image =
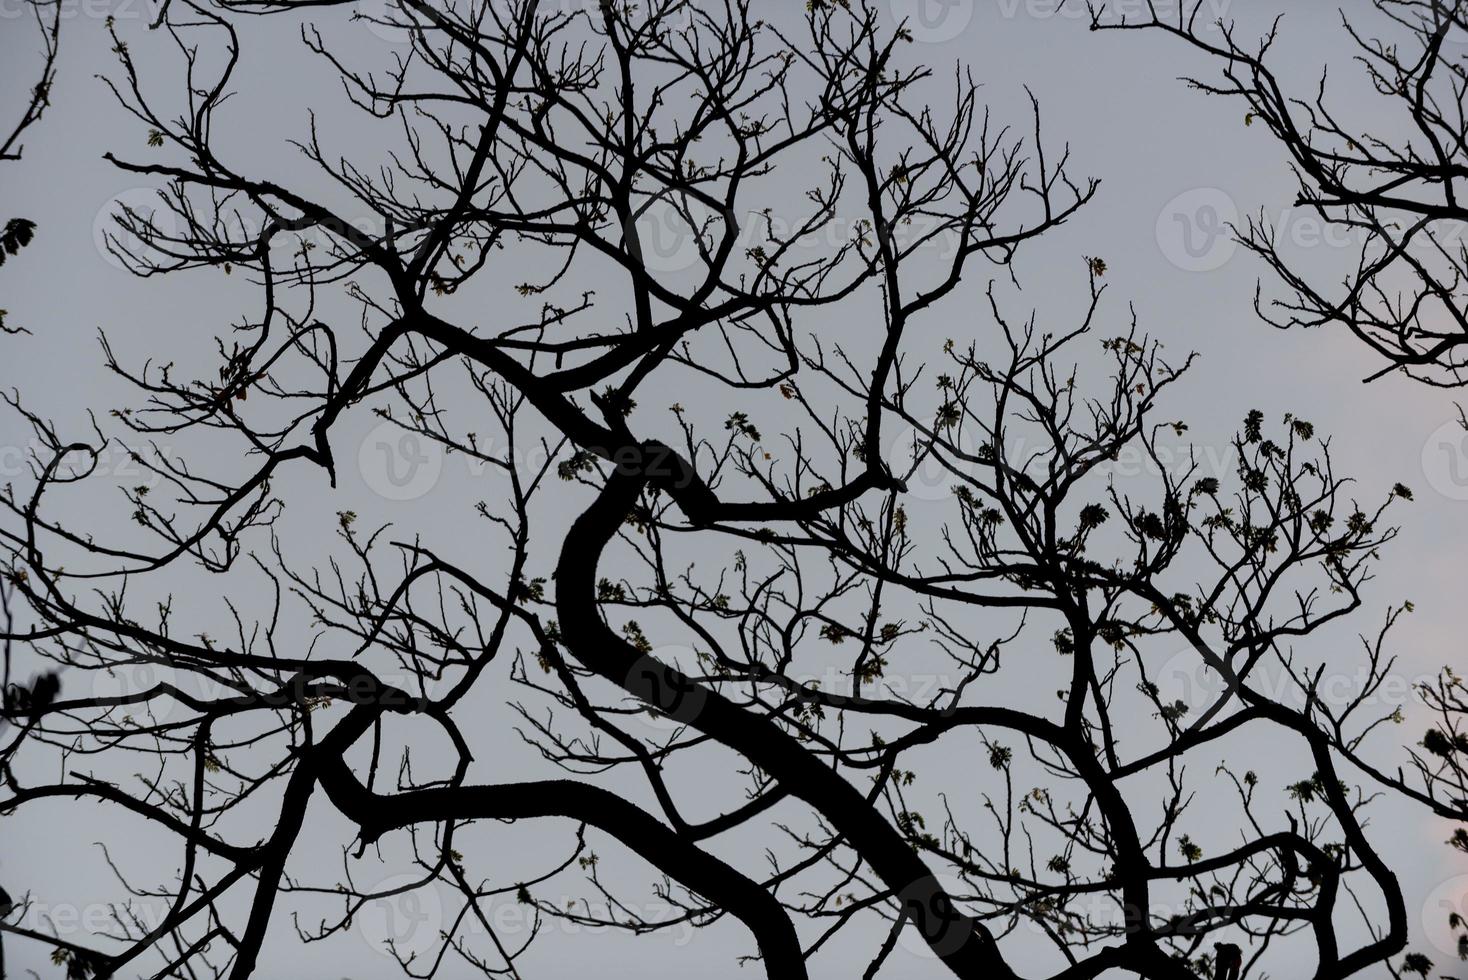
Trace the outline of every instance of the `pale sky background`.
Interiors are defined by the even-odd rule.
[[[1245,128],[1242,104],[1190,93],[1176,77],[1213,68],[1160,34],[1091,34],[1080,6],[1059,11],[1047,0],[891,0],[894,21],[929,3],[908,55],[944,70],[957,60],[971,67],[997,117],[1026,124],[1025,85],[1040,99],[1048,144],[1070,143],[1074,173],[1103,180],[1095,202],[1023,255],[1017,271],[1030,303],[1076,308],[1083,254],[1105,257],[1114,325],[1134,302],[1142,326],[1177,355],[1195,349],[1203,359],[1168,402],[1204,453],[1219,453],[1246,410],[1259,407],[1272,420],[1293,411],[1332,435],[1337,470],[1358,477],[1370,501],[1399,479],[1417,491],[1415,503],[1396,512],[1402,535],[1385,553],[1350,631],[1330,634],[1348,671],[1358,654],[1351,632],[1375,629],[1385,605],[1410,598],[1418,607],[1395,636],[1400,680],[1415,680],[1462,659],[1462,599],[1468,561],[1468,459],[1453,429],[1453,397],[1391,376],[1364,387],[1359,380],[1378,366],[1362,348],[1342,334],[1278,332],[1256,320],[1251,303],[1261,264],[1221,239],[1182,238],[1187,224],[1207,224],[1210,209],[1258,209],[1289,229],[1301,262],[1323,274],[1350,264],[1353,250],[1322,241],[1313,217],[1290,212],[1293,184],[1278,148],[1262,127]],[[0,217],[25,214],[41,226],[35,242],[0,271],[0,307],[34,336],[0,339],[0,383],[21,388],[29,406],[71,428],[128,398],[102,365],[95,334],[104,327],[124,351],[183,363],[248,307],[251,290],[217,275],[141,280],[128,275],[97,247],[98,230],[119,195],[134,203],[142,182],[106,164],[103,152],[147,160],[144,133],[93,76],[116,71],[103,21],[111,13],[136,52],[163,40],[146,32],[153,8],[143,0],[68,0],[53,109],[26,138],[24,160],[0,169]],[[60,802],[25,809],[0,828],[0,880],[14,895],[29,889],[60,916],[118,897],[115,884],[90,841],[107,841],[143,882],[175,853],[114,810]],[[341,113],[341,92],[296,36],[297,17],[245,22],[243,63],[233,85],[241,94],[222,140],[244,168],[260,174],[301,174],[305,165],[285,143],[308,132],[307,105],[317,108],[324,132],[350,139],[355,123]],[[467,472],[461,459],[444,459],[411,501],[387,500],[369,415],[361,413],[344,429],[342,485],[332,494],[315,478],[281,487],[293,510],[286,527],[292,545],[306,549],[342,509],[447,535],[473,502],[499,493],[491,479]],[[571,977],[592,969],[607,977],[752,976],[732,959],[747,943],[740,927],[724,925],[693,936],[547,935],[524,965],[525,977]],[[1375,806],[1372,833],[1402,880],[1413,926],[1412,945],[1443,962],[1440,898],[1468,895],[1468,857],[1442,845],[1450,829],[1409,806]],[[1252,35],[1279,11],[1286,13],[1273,65],[1298,87],[1310,90],[1321,64],[1331,62],[1341,101],[1357,94],[1336,6],[1316,0],[1209,0]],[[371,946],[382,930],[370,922],[329,943],[302,946],[283,918],[262,957],[260,977],[390,977],[397,968]],[[7,106],[34,83],[36,41],[15,0],[0,0],[0,67]],[[568,835],[528,827],[496,832],[479,871],[498,876],[540,847],[558,857]],[[314,812],[292,872],[328,884],[339,865],[340,824]],[[304,18],[323,24],[337,48],[365,61],[390,56],[394,41],[324,10]],[[486,779],[548,774],[510,734]],[[11,939],[5,946],[10,969],[55,975],[42,946]],[[858,976],[868,950],[835,950],[814,962],[815,977]],[[0,417],[0,469],[14,479],[26,437],[9,414]],[[904,951],[889,975],[916,978],[944,975],[922,956]],[[219,595],[218,583],[181,580],[179,596],[206,609]],[[175,58],[154,74],[160,93],[179,82]],[[1245,743],[1229,750],[1267,763],[1273,745]],[[624,857],[628,880],[651,881],[649,870]],[[1376,757],[1395,765],[1400,750],[1378,740]],[[973,756],[940,757],[937,767],[975,765]],[[1354,1],[1344,9],[1370,23],[1369,5]],[[1363,100],[1352,108],[1363,121],[1381,108]],[[767,17],[789,17],[789,5],[768,1]],[[511,935],[518,913],[512,902],[502,912]],[[60,855],[45,843],[61,836],[72,842]],[[1415,741],[1423,726],[1410,722],[1398,732]],[[420,910],[431,919],[440,900],[429,895]],[[1022,971],[1047,962],[1015,956]]]

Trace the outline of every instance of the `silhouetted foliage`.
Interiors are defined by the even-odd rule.
[[[1286,152],[1300,189],[1297,201],[1360,246],[1355,270],[1329,288],[1313,284],[1282,252],[1275,232],[1262,215],[1235,229],[1240,244],[1264,259],[1290,296],[1256,308],[1277,327],[1343,325],[1389,363],[1367,381],[1396,369],[1427,385],[1456,388],[1468,383],[1468,256],[1463,240],[1468,212],[1459,195],[1460,182],[1468,175],[1468,57],[1468,4],[1460,0],[1372,0],[1376,20],[1360,24],[1341,11],[1342,35],[1353,43],[1352,66],[1391,109],[1381,136],[1353,121],[1357,99],[1331,99],[1327,65],[1314,92],[1293,94],[1270,67],[1280,20],[1256,43],[1241,42],[1235,25],[1203,21],[1204,4],[1182,5],[1172,13],[1111,17],[1102,5],[1092,4],[1093,27],[1106,30],[1156,30],[1179,38],[1221,63],[1221,80],[1187,79],[1203,93],[1243,99],[1246,125],[1262,124]],[[1468,751],[1462,678],[1450,668],[1418,692],[1437,719],[1411,756],[1410,775],[1378,767],[1360,756],[1358,740],[1336,738],[1342,752],[1384,786],[1411,796],[1445,818],[1468,822],[1468,795],[1462,756]],[[1448,916],[1463,959],[1468,960],[1468,928],[1456,911]],[[1401,971],[1427,976],[1433,965],[1423,954],[1409,954]],[[1468,852],[1468,830],[1458,829],[1448,843]]]
[[[62,6],[61,0],[24,0],[34,14],[43,45],[42,52],[43,60],[39,79],[29,92],[20,118],[0,143],[0,162],[19,160],[23,151],[22,135],[39,120],[50,103],[50,91],[54,81]],[[32,241],[36,225],[32,220],[17,217],[8,219],[0,231],[0,266],[4,265],[7,257],[12,256]],[[0,309],[0,332],[13,334],[23,332],[22,328],[6,325],[4,311]]]
[[[381,159],[342,159],[312,135],[268,178],[243,171],[222,147],[243,14],[288,15],[295,3],[171,3],[161,23],[186,60],[190,83],[117,40],[116,95],[148,135],[113,163],[160,188],[157,211],[124,205],[111,249],[143,276],[205,271],[252,284],[252,304],[204,357],[103,339],[107,366],[136,385],[140,400],[73,436],[12,398],[36,437],[32,480],[5,489],[7,652],[59,672],[65,693],[8,697],[2,811],[86,799],[177,837],[179,874],[129,894],[164,897],[168,914],[102,949],[55,943],[74,975],[251,976],[290,898],[333,902],[333,916],[297,928],[307,941],[340,933],[374,897],[373,868],[410,853],[416,877],[391,892],[441,884],[464,898],[428,955],[392,950],[407,971],[514,972],[527,944],[500,940],[482,906],[512,895],[537,917],[641,932],[739,919],[768,977],[799,978],[836,942],[861,948],[871,976],[906,972],[893,950],[910,935],[959,978],[1014,978],[1013,949],[1046,942],[1055,977],[1207,978],[1313,946],[1319,980],[1369,974],[1406,944],[1404,897],[1362,824],[1369,798],[1338,765],[1379,724],[1371,698],[1391,667],[1386,624],[1365,643],[1364,683],[1344,698],[1326,695],[1311,636],[1353,613],[1408,488],[1353,488],[1310,422],[1249,410],[1218,467],[1189,452],[1186,423],[1162,407],[1188,366],[1105,305],[1104,257],[1035,272],[1088,285],[1078,313],[1026,308],[1015,263],[1031,240],[1075,216],[1097,189],[1041,131],[1033,102],[1008,123],[992,120],[966,72],[943,83],[865,3],[810,2],[799,37],[757,19],[750,5],[654,0],[574,11],[531,3],[395,4],[369,20],[410,42],[412,54],[357,68],[308,26],[304,44],[333,67],[385,146]],[[374,417],[502,477],[445,537],[406,507],[391,528],[340,510],[330,551],[297,568],[300,540],[272,533],[338,483],[355,419]],[[309,807],[329,807],[351,824],[342,876],[323,886],[288,872]],[[497,871],[502,822],[569,818],[564,850],[523,878]],[[107,454],[130,457],[151,479],[121,485],[133,526],[97,525],[66,491],[105,476]],[[646,915],[627,874],[602,870],[630,854],[661,872],[674,921]],[[515,738],[533,747],[547,778],[506,781],[496,759]],[[158,672],[146,688],[98,694],[95,678],[136,668]],[[645,222],[680,233],[684,265],[670,270]],[[163,439],[212,447],[201,462],[147,451]],[[142,753],[148,771],[113,782],[101,762]],[[237,602],[236,576],[268,586],[259,609]],[[601,905],[545,898],[572,877]],[[936,768],[923,751],[940,740],[969,764]],[[491,705],[508,699],[515,720],[486,741]],[[1243,731],[1272,758],[1235,758],[1227,745]],[[916,497],[916,480],[936,469],[949,489]],[[1232,833],[1201,836],[1198,806]],[[1163,671],[1182,670],[1197,686],[1183,697]]]
[[[1244,124],[1260,127],[1277,138],[1299,183],[1298,205],[1309,209],[1333,230],[1359,246],[1358,261],[1343,282],[1316,283],[1285,253],[1270,222],[1260,214],[1235,229],[1239,242],[1266,262],[1286,290],[1285,297],[1255,303],[1262,317],[1279,327],[1344,326],[1388,363],[1375,377],[1396,370],[1433,386],[1460,387],[1468,382],[1468,294],[1463,244],[1468,208],[1460,199],[1459,184],[1468,173],[1468,119],[1463,112],[1468,70],[1461,48],[1468,39],[1468,5],[1461,0],[1374,0],[1376,23],[1355,23],[1342,11],[1342,38],[1355,47],[1345,52],[1341,66],[1359,72],[1375,93],[1388,101],[1392,117],[1381,135],[1352,120],[1361,114],[1359,97],[1330,98],[1329,66],[1323,67],[1317,89],[1293,93],[1271,69],[1271,53],[1280,29],[1280,20],[1257,42],[1241,41],[1232,23],[1217,24],[1205,2],[1181,3],[1143,17],[1129,11],[1114,16],[1103,4],[1091,3],[1097,28],[1158,30],[1178,37],[1219,61],[1222,78],[1188,78],[1189,84],[1205,93],[1239,98],[1245,105]]]

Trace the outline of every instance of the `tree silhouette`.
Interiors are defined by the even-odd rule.
[[[1221,63],[1221,80],[1187,79],[1203,93],[1239,98],[1247,105],[1246,125],[1262,124],[1286,152],[1299,187],[1297,202],[1359,246],[1355,268],[1332,288],[1315,284],[1280,251],[1277,237],[1261,215],[1234,229],[1240,243],[1263,259],[1287,290],[1287,297],[1255,305],[1276,327],[1344,326],[1388,363],[1367,381],[1396,370],[1432,387],[1461,388],[1468,380],[1468,298],[1463,234],[1468,213],[1459,197],[1459,183],[1468,173],[1468,120],[1463,111],[1468,91],[1468,66],[1461,53],[1468,36],[1468,5],[1459,0],[1373,0],[1375,20],[1359,24],[1341,12],[1343,33],[1354,43],[1353,62],[1373,91],[1388,101],[1394,122],[1377,135],[1351,118],[1357,114],[1350,99],[1331,99],[1325,68],[1314,93],[1292,94],[1271,69],[1271,51],[1280,33],[1280,20],[1256,43],[1241,42],[1234,24],[1202,22],[1202,3],[1163,15],[1153,8],[1146,17],[1110,16],[1100,5],[1091,5],[1093,28],[1104,30],[1154,30],[1177,37]],[[1468,787],[1464,783],[1463,757],[1468,751],[1462,678],[1449,667],[1434,682],[1417,685],[1434,722],[1411,753],[1407,770],[1383,768],[1360,756],[1358,742],[1338,737],[1337,747],[1377,781],[1426,805],[1438,816],[1468,823]],[[1456,911],[1448,916],[1463,958],[1468,960],[1468,927]],[[1404,969],[1426,975],[1432,964],[1419,953]],[[1468,830],[1458,828],[1448,843],[1468,852]],[[1468,417],[1459,406],[1459,424],[1468,430]]]
[[[55,63],[58,52],[61,0],[28,0],[42,40],[43,61],[39,80],[29,92],[21,115],[0,146],[0,162],[20,160],[23,149],[20,136],[38,121],[49,104],[50,89],[55,77]],[[37,706],[43,711],[57,692],[55,675],[41,675],[32,689],[11,681],[12,644],[8,636],[3,642],[3,664],[0,668],[0,737],[5,737],[6,722],[18,712]],[[8,218],[0,232],[0,266],[33,240],[35,223],[28,218]],[[24,327],[7,322],[8,311],[0,308],[0,334],[16,335],[28,332]],[[8,590],[0,583],[0,611],[4,612],[7,631],[11,624]],[[12,912],[13,904],[9,894],[0,886],[0,919]],[[6,975],[3,936],[0,931],[0,979]],[[46,16],[47,7],[51,7],[49,23]]]
[[[62,9],[60,0],[26,0],[36,20],[39,35],[42,39],[42,66],[39,79],[27,94],[22,113],[13,127],[0,143],[0,162],[20,160],[23,150],[22,135],[39,120],[50,103],[50,92],[55,76],[55,64],[59,48],[59,28]],[[20,217],[10,217],[0,229],[0,266],[32,241],[35,229],[35,221]],[[0,309],[0,333],[13,334],[26,332],[23,327],[6,323],[6,312]]]
[[[142,276],[209,274],[253,303],[207,353],[166,354],[102,338],[105,362],[140,398],[75,436],[10,397],[34,434],[33,479],[5,490],[7,657],[59,673],[62,692],[8,699],[0,813],[82,799],[171,835],[181,857],[175,877],[127,893],[167,902],[156,922],[122,909],[112,942],[75,943],[17,926],[26,895],[0,928],[53,946],[71,975],[250,976],[297,901],[333,909],[297,932],[307,942],[342,932],[371,900],[433,886],[459,896],[429,952],[390,949],[412,976],[444,969],[516,975],[530,944],[497,934],[484,911],[494,901],[517,900],[536,917],[643,932],[738,919],[767,977],[802,978],[837,943],[862,950],[868,976],[906,974],[896,947],[911,941],[956,977],[1016,977],[1015,950],[1043,944],[1056,978],[1213,976],[1213,949],[1238,948],[1248,970],[1312,950],[1320,980],[1366,974],[1406,944],[1405,900],[1362,825],[1368,795],[1344,781],[1338,761],[1387,718],[1370,716],[1396,608],[1366,645],[1365,684],[1340,697],[1310,637],[1359,610],[1375,554],[1396,535],[1385,512],[1412,499],[1408,487],[1352,488],[1309,421],[1248,411],[1220,466],[1194,456],[1164,399],[1190,366],[1108,309],[1101,256],[1043,274],[1089,284],[1078,313],[1029,309],[1014,262],[1032,240],[1075,216],[1097,190],[1043,134],[1033,99],[1014,123],[993,120],[966,72],[945,86],[864,3],[810,2],[799,35],[758,19],[748,2],[604,4],[592,10],[493,1],[443,7],[407,0],[364,18],[412,51],[360,68],[308,25],[304,45],[331,66],[385,148],[379,160],[340,158],[313,132],[299,144],[308,166],[252,176],[223,146],[245,15],[290,15],[292,3],[178,3],[159,22],[184,62],[188,84],[117,36],[114,92],[147,134],[148,156],[110,159],[161,191],[157,209],[123,205],[109,247]],[[302,567],[286,504],[309,508],[341,481],[353,420],[365,416],[502,477],[442,540],[407,515],[379,528],[347,509]],[[496,868],[502,825],[536,821],[566,836],[534,876]],[[98,523],[69,491],[101,481],[122,452],[151,478],[119,485],[134,527]],[[345,819],[340,879],[300,864],[307,811]],[[496,780],[495,758],[516,738],[533,749],[544,777]],[[364,886],[394,853],[413,856],[414,878],[386,887]],[[652,889],[675,915],[651,916],[636,884],[646,866],[667,877]],[[146,687],[98,694],[100,676],[154,670]],[[1233,755],[1239,737],[1268,740],[1269,760]],[[487,734],[489,706],[510,701],[514,724]],[[573,878],[598,904],[545,898]],[[925,750],[941,741],[967,763],[935,767]],[[130,779],[105,766],[143,755],[150,765]],[[192,456],[148,451],[157,441],[206,447]]]
[[[1240,41],[1235,25],[1207,20],[1205,4],[1181,4],[1166,12],[1110,15],[1103,5],[1091,4],[1094,27],[1107,30],[1157,30],[1179,38],[1218,61],[1221,78],[1189,78],[1187,83],[1204,93],[1238,98],[1246,105],[1245,123],[1269,131],[1285,151],[1299,187],[1297,202],[1358,248],[1356,264],[1343,281],[1320,285],[1281,252],[1276,230],[1260,215],[1234,229],[1240,244],[1263,259],[1286,290],[1282,297],[1255,300],[1261,316],[1278,327],[1344,326],[1386,362],[1370,379],[1396,370],[1428,385],[1457,388],[1468,382],[1468,298],[1465,294],[1464,222],[1468,215],[1457,186],[1468,172],[1468,122],[1462,112],[1468,69],[1458,51],[1468,37],[1468,6],[1460,0],[1373,0],[1377,22],[1357,25],[1342,11],[1343,33],[1354,45],[1352,63],[1373,91],[1389,101],[1393,121],[1380,136],[1368,130],[1351,98],[1332,99],[1325,69],[1314,92],[1293,93],[1269,67],[1281,19],[1257,42]]]

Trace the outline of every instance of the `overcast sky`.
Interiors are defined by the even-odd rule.
[[[1050,143],[1069,142],[1076,174],[1101,178],[1101,193],[1076,219],[1034,246],[1016,269],[1032,303],[1055,303],[1060,316],[1078,309],[1082,255],[1105,257],[1115,324],[1132,302],[1143,327],[1176,354],[1198,351],[1200,366],[1172,393],[1169,411],[1188,419],[1200,450],[1220,456],[1243,413],[1257,407],[1272,419],[1293,411],[1332,435],[1338,470],[1360,478],[1366,500],[1400,480],[1417,490],[1415,503],[1398,512],[1402,535],[1384,554],[1355,628],[1371,630],[1387,604],[1411,598],[1417,606],[1395,638],[1400,686],[1462,660],[1462,603],[1468,567],[1468,467],[1451,395],[1390,377],[1362,385],[1378,364],[1343,335],[1276,331],[1255,318],[1251,302],[1261,266],[1217,233],[1223,220],[1257,208],[1285,231],[1301,263],[1324,273],[1351,265],[1353,249],[1324,235],[1313,217],[1291,211],[1293,182],[1264,127],[1245,127],[1242,105],[1189,92],[1176,76],[1210,71],[1190,51],[1157,35],[1092,34],[1079,6],[1057,12],[1049,0],[890,0],[893,18],[913,16],[915,57],[941,68],[966,63],[983,86],[980,94],[1004,120],[1024,124],[1026,86],[1039,98]],[[0,383],[21,388],[30,407],[71,427],[132,398],[104,369],[95,336],[103,328],[127,351],[185,363],[245,308],[249,291],[217,276],[139,280],[98,247],[99,231],[119,199],[138,204],[141,182],[104,162],[103,152],[146,159],[145,135],[94,76],[116,70],[103,20],[111,13],[136,52],[161,39],[147,36],[153,9],[146,0],[67,0],[53,108],[26,139],[24,159],[0,171],[0,217],[25,214],[41,226],[36,242],[0,271],[0,307],[32,336],[2,339]],[[61,919],[117,896],[114,882],[90,841],[118,846],[143,881],[152,861],[174,861],[169,844],[84,803],[31,807],[0,825],[0,879],[13,894],[29,889]],[[252,173],[288,175],[302,166],[287,141],[306,135],[312,105],[332,135],[354,136],[331,77],[298,40],[296,18],[250,21],[225,144]],[[408,478],[365,414],[349,424],[351,465],[332,495],[313,482],[294,489],[316,495],[293,511],[292,544],[308,551],[340,509],[445,533],[474,502],[503,491],[459,460],[436,457]],[[691,937],[551,936],[524,975],[560,978],[593,968],[609,977],[750,976],[732,961],[745,936],[731,925]],[[1468,858],[1441,845],[1450,830],[1410,807],[1387,803],[1372,812],[1375,837],[1402,880],[1413,922],[1413,946],[1443,957],[1440,900],[1468,894]],[[1275,65],[1289,81],[1309,86],[1328,60],[1345,98],[1354,91],[1336,7],[1318,0],[1211,0],[1249,33],[1284,11]],[[385,922],[443,915],[439,897],[427,895],[412,909],[387,910],[331,944],[301,947],[283,920],[262,958],[261,976],[393,976],[396,970],[375,948]],[[4,105],[14,106],[34,82],[37,44],[16,0],[0,0],[0,60]],[[400,39],[321,11],[314,14],[338,49],[366,62],[388,58]],[[314,815],[294,873],[328,880],[337,867],[341,824]],[[494,837],[486,874],[541,847],[559,854],[566,837],[525,828]],[[17,478],[28,436],[7,413],[0,416],[3,479]],[[6,948],[10,969],[53,973],[42,946],[12,941]],[[509,744],[491,776],[547,774],[522,746]],[[849,977],[865,961],[859,951],[819,959],[814,976]],[[1348,631],[1330,634],[1349,676],[1358,653]],[[900,978],[943,975],[919,949]],[[62,854],[30,844],[63,835],[75,843]],[[202,610],[218,595],[218,585],[191,584]],[[624,872],[641,883],[653,876],[627,859]],[[513,935],[518,907],[506,902],[503,927]],[[1270,744],[1245,745],[1230,750],[1268,757]],[[1402,736],[1421,737],[1410,706]],[[769,0],[768,17],[787,17],[789,11]],[[1381,742],[1380,758],[1396,764],[1390,742]],[[177,84],[176,61],[157,78]],[[1363,99],[1356,110],[1367,119],[1377,106]],[[1345,8],[1370,20],[1365,2]],[[961,755],[934,765],[972,765]]]

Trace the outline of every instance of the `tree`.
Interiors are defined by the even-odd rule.
[[[1385,365],[1367,381],[1397,370],[1427,385],[1456,388],[1468,383],[1468,304],[1465,300],[1462,231],[1468,213],[1460,199],[1460,183],[1468,173],[1468,124],[1461,111],[1468,80],[1468,68],[1457,53],[1468,36],[1468,7],[1459,0],[1373,0],[1380,24],[1358,26],[1342,11],[1343,30],[1354,45],[1354,62],[1372,91],[1389,101],[1397,123],[1384,136],[1367,131],[1350,99],[1331,100],[1325,69],[1314,93],[1292,93],[1270,68],[1270,53],[1278,37],[1280,18],[1257,43],[1240,41],[1235,25],[1202,21],[1203,4],[1180,4],[1174,12],[1110,16],[1102,5],[1091,4],[1093,27],[1106,30],[1157,30],[1179,38],[1219,62],[1221,78],[1186,80],[1203,93],[1241,99],[1245,106],[1244,124],[1262,126],[1285,151],[1299,186],[1297,202],[1359,247],[1356,264],[1341,283],[1315,283],[1281,251],[1274,230],[1263,217],[1251,217],[1234,230],[1240,244],[1263,259],[1286,290],[1280,298],[1255,301],[1261,316],[1279,328],[1343,326],[1381,357]]]
[[[80,945],[2,921],[3,929],[53,945],[71,975],[252,975],[287,908],[333,906],[303,938],[332,936],[376,897],[370,868],[410,854],[416,875],[391,891],[447,885],[460,899],[429,954],[392,950],[414,976],[440,965],[517,975],[527,946],[497,935],[484,909],[512,897],[539,917],[642,931],[738,919],[768,977],[797,978],[838,942],[864,949],[868,976],[907,972],[893,951],[912,937],[956,977],[1015,977],[1015,949],[1046,943],[1056,977],[1212,975],[1211,943],[1264,970],[1312,948],[1318,979],[1358,976],[1402,950],[1408,927],[1401,888],[1362,827],[1367,795],[1342,779],[1342,745],[1388,720],[1369,716],[1396,607],[1367,649],[1367,684],[1343,698],[1330,694],[1310,636],[1360,609],[1375,554],[1395,536],[1386,513],[1412,497],[1400,484],[1359,505],[1310,422],[1249,411],[1217,470],[1187,451],[1187,426],[1160,406],[1194,359],[1169,360],[1131,317],[1107,329],[1103,257],[1076,263],[1088,302],[1069,318],[1024,309],[1016,260],[1030,241],[1074,217],[1096,191],[1043,136],[1032,99],[1022,137],[983,108],[965,72],[947,90],[862,3],[811,2],[796,34],[737,3],[715,8],[675,0],[578,10],[489,2],[449,8],[403,0],[369,22],[411,43],[411,56],[356,68],[310,26],[302,34],[391,147],[380,160],[340,159],[312,131],[298,179],[251,176],[222,148],[244,14],[289,15],[291,5],[232,0],[218,7],[174,2],[160,23],[189,72],[180,108],[163,109],[159,66],[118,39],[117,98],[147,132],[148,158],[118,153],[115,166],[160,185],[159,208],[123,207],[111,248],[143,276],[210,275],[251,297],[252,309],[189,365],[103,339],[105,361],[141,398],[77,437],[11,398],[35,434],[34,480],[6,491],[6,671],[59,669],[62,690],[11,686],[0,811],[92,800],[177,839],[181,873],[130,894],[167,900],[157,922],[121,915],[122,942]],[[428,521],[377,526],[341,509],[330,555],[278,530],[339,481],[350,419],[374,412],[404,433],[502,474],[503,497],[466,506],[453,535],[431,541]],[[63,500],[121,446],[153,479],[120,487],[135,528],[97,526]],[[506,698],[546,777],[498,782],[479,723]],[[566,846],[533,875],[497,871],[489,835],[534,820],[566,831]],[[343,877],[323,886],[298,854],[308,807],[345,820]],[[141,666],[161,672],[146,688],[99,695],[90,677]],[[1226,748],[1240,732],[1270,732],[1273,759],[1241,767]],[[648,865],[670,880],[653,890],[676,914],[652,917],[633,886]],[[967,747],[971,765],[935,770],[923,752],[936,743]],[[139,753],[153,764],[139,785],[100,767]],[[596,903],[545,898],[574,877]],[[766,860],[720,857],[755,834]],[[718,794],[688,784],[690,772],[718,774]],[[161,437],[204,458],[148,452]],[[232,583],[267,583],[256,609]],[[939,472],[949,489],[916,495]]]
[[[1109,17],[1098,4],[1091,7],[1093,28],[1103,30],[1152,30],[1174,36],[1221,63],[1221,80],[1186,79],[1203,93],[1241,99],[1246,105],[1245,125],[1261,124],[1286,152],[1299,187],[1297,202],[1361,245],[1355,267],[1335,289],[1316,286],[1283,255],[1263,216],[1235,229],[1239,243],[1263,259],[1287,290],[1286,298],[1255,306],[1267,320],[1279,327],[1344,326],[1387,362],[1369,381],[1395,370],[1433,387],[1463,388],[1468,342],[1468,295],[1464,292],[1465,258],[1462,237],[1468,212],[1460,201],[1459,185],[1468,173],[1468,122],[1463,113],[1468,73],[1460,48],[1468,39],[1468,6],[1459,0],[1372,0],[1377,19],[1368,27],[1341,13],[1343,33],[1354,43],[1356,65],[1373,92],[1386,99],[1398,123],[1379,136],[1353,120],[1349,100],[1331,100],[1326,69],[1313,95],[1292,94],[1270,68],[1270,54],[1281,30],[1278,18],[1258,43],[1243,43],[1234,24],[1200,23],[1201,5],[1179,7],[1175,16]],[[1417,685],[1433,721],[1403,769],[1392,771],[1361,756],[1359,742],[1337,736],[1336,747],[1382,785],[1422,803],[1438,816],[1468,824],[1468,793],[1463,770],[1465,702],[1461,677],[1449,667],[1434,682]],[[1460,934],[1459,953],[1468,959],[1468,934],[1460,914],[1452,913],[1449,924]],[[1458,828],[1448,843],[1468,851],[1468,831]],[[1406,971],[1427,973],[1431,963],[1419,955]],[[1468,418],[1459,408],[1459,423],[1468,430]]]
[[[42,65],[39,79],[27,94],[22,113],[13,127],[0,143],[0,162],[18,161],[23,153],[22,135],[39,120],[50,103],[50,92],[55,76],[55,64],[58,52],[61,0],[27,0],[42,40]],[[0,230],[0,266],[32,241],[35,229],[35,221],[20,217],[11,217]],[[0,333],[13,334],[24,332],[24,328],[6,324],[6,312],[0,309]]]

